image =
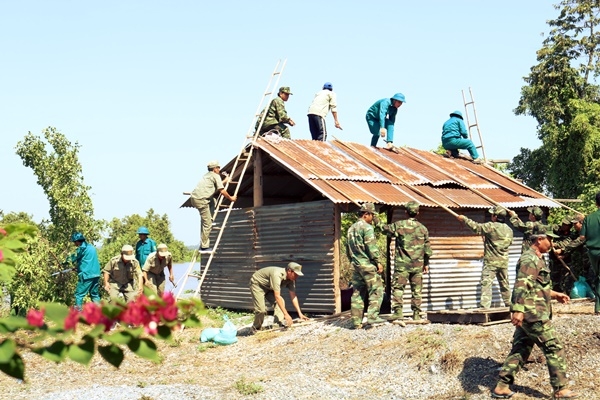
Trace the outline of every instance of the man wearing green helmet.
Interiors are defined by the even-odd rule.
[[[371,146],[376,147],[380,136],[386,141],[386,149],[398,153],[398,149],[393,145],[394,127],[397,111],[402,104],[406,102],[405,97],[402,93],[397,93],[390,98],[385,98],[377,101],[367,110],[366,119],[370,132],[372,135]]]

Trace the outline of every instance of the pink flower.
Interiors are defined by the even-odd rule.
[[[0,228],[0,235],[5,236],[7,235],[7,233],[4,229]]]
[[[65,319],[64,326],[65,330],[75,329],[76,326],[79,320],[79,311],[73,308],[71,308],[68,315]]]
[[[157,322],[154,321],[150,321],[144,328],[145,333],[146,333],[150,335],[156,335],[158,326]]]
[[[4,258],[2,250],[0,248],[0,262],[2,262]]]
[[[127,308],[120,316],[120,320],[127,324],[136,325],[145,325],[151,320],[151,316],[150,312],[146,309],[146,305],[142,302],[134,301],[136,302],[129,303]]]
[[[38,310],[32,309],[28,311],[27,316],[26,318],[29,325],[41,328],[44,324],[43,318],[44,318],[45,311],[44,309]]]
[[[166,321],[174,321],[177,317],[178,313],[178,309],[176,305],[168,305],[163,307],[162,307],[156,312]]]

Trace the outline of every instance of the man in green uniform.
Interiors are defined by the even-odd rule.
[[[509,248],[512,243],[513,237],[513,231],[505,222],[507,215],[506,209],[496,206],[487,210],[491,215],[491,222],[481,223],[476,222],[463,215],[459,215],[457,219],[462,222],[475,233],[484,236],[484,252],[483,265],[481,279],[481,290],[480,307],[485,308],[490,308],[492,300],[492,283],[495,276],[498,281],[502,298],[505,306],[510,306],[510,291],[508,275]]]
[[[595,311],[595,315],[600,315],[600,192],[598,192],[595,198],[595,202],[598,209],[594,212],[585,217],[580,234],[580,238],[585,241],[590,261],[591,275],[594,283],[591,286],[596,295],[594,311]]]
[[[209,236],[212,228],[213,217],[216,205],[216,200],[215,196],[222,195],[230,201],[235,202],[238,196],[232,196],[224,189],[224,185],[227,181],[228,177],[222,180],[220,176],[220,166],[218,161],[214,160],[209,162],[207,166],[208,171],[199,182],[191,194],[191,204],[198,209],[201,220],[201,252],[211,252]]]
[[[523,223],[514,211],[508,210],[510,217],[510,222],[515,229],[523,233],[522,249],[522,253],[526,251],[531,245],[531,241],[529,240],[529,236],[536,231],[545,226],[542,222],[543,215],[543,211],[538,207],[528,207],[527,209],[529,213],[529,221]]]
[[[354,329],[361,329],[364,309],[364,298],[368,298],[367,324],[372,325],[387,322],[379,317],[380,308],[382,303],[384,289],[382,279],[380,275],[383,271],[383,267],[379,262],[380,253],[376,241],[372,224],[376,211],[373,203],[364,203],[359,211],[360,219],[349,228],[347,236],[347,255],[354,269],[352,279],[353,293],[351,299],[351,312]]]
[[[255,272],[252,276],[250,282],[250,289],[253,301],[255,318],[252,326],[255,331],[261,329],[267,310],[265,301],[274,307],[274,322],[283,326],[291,327],[293,323],[292,319],[286,309],[284,300],[281,294],[281,288],[287,288],[293,305],[301,320],[309,319],[302,312],[296,294],[295,282],[298,276],[303,276],[301,264],[290,262],[286,268],[276,267],[275,266],[262,268]]]
[[[156,251],[156,242],[152,239],[148,237],[150,233],[148,229],[144,226],[142,226],[138,229],[137,233],[139,236],[139,240],[136,244],[135,248],[135,252],[136,258],[140,266],[143,266],[149,254]]]
[[[99,263],[96,250],[94,246],[87,243],[83,234],[76,232],[71,236],[71,240],[77,247],[76,253],[67,258],[67,262],[75,263],[78,275],[78,280],[75,292],[75,308],[81,311],[83,306],[83,299],[88,294],[93,302],[99,303],[101,299],[99,293],[100,264]]]
[[[278,96],[271,101],[266,111],[266,115],[258,135],[262,136],[269,131],[273,130],[282,137],[287,139],[291,139],[291,135],[289,129],[286,125],[295,126],[295,122],[288,116],[285,107],[285,102],[289,101],[289,96],[292,95],[290,87],[283,87],[279,88]],[[258,118],[256,128],[257,128],[261,118],[265,110],[263,110],[260,117]]]
[[[135,259],[133,247],[130,245],[124,245],[121,251],[121,255],[111,258],[103,269],[104,283],[104,288],[109,294],[112,301],[117,301],[120,292],[127,303],[131,302],[138,294],[142,292],[143,284],[142,274],[139,262]]]
[[[405,285],[410,282],[412,298],[411,303],[411,308],[413,312],[413,320],[420,320],[422,297],[422,281],[423,273],[429,273],[429,260],[432,254],[429,238],[428,229],[415,218],[419,212],[419,204],[413,200],[405,204],[407,219],[397,221],[391,224],[380,224],[376,226],[389,236],[395,237],[395,248],[394,271],[392,281],[392,287],[391,306],[393,314],[392,319],[403,319],[403,297]]]
[[[511,307],[511,322],[516,328],[513,338],[512,348],[501,369],[498,382],[492,393],[492,398],[509,398],[515,393],[510,390],[509,385],[513,384],[515,376],[530,356],[533,346],[537,345],[544,353],[550,377],[550,382],[554,391],[553,398],[576,398],[578,394],[566,388],[568,381],[566,374],[566,363],[564,349],[551,323],[552,308],[550,299],[555,299],[562,303],[568,303],[570,299],[566,294],[553,291],[550,276],[550,271],[543,258],[543,254],[548,252],[552,247],[552,237],[556,236],[550,231],[541,230],[537,233],[529,236],[532,244],[521,256],[517,264],[518,272],[513,292],[513,303]]]
[[[175,284],[172,261],[172,256],[168,249],[167,245],[163,243],[158,245],[157,251],[150,254],[147,259],[142,269],[145,285],[162,297],[165,287],[165,274],[164,269],[168,267],[169,275],[169,279],[171,283]]]

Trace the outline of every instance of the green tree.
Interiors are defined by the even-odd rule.
[[[168,247],[173,256],[175,262],[183,261],[190,258],[192,252],[186,248],[183,242],[176,240],[171,232],[169,219],[166,214],[160,215],[156,214],[154,210],[150,208],[145,217],[135,214],[119,219],[114,217],[107,225],[107,238],[102,241],[102,246],[99,252],[99,258],[101,265],[105,265],[112,256],[119,255],[123,245],[128,244],[134,246],[139,239],[136,232],[140,226],[146,226],[151,233],[150,237],[154,239],[157,243],[165,243]]]
[[[532,67],[529,75],[523,79],[528,84],[522,88],[520,100],[514,114],[534,116],[538,124],[538,137],[542,142],[542,147],[533,150],[523,148],[508,167],[513,175],[535,189],[542,190],[556,197],[565,198],[577,197],[588,183],[597,180],[600,151],[600,107],[598,103],[600,91],[594,80],[600,72],[598,47],[600,36],[598,32],[600,5],[596,0],[564,0],[555,6],[560,12],[558,18],[547,22],[552,29],[537,54],[538,64]]]

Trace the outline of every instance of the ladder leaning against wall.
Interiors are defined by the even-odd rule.
[[[462,95],[464,104],[466,121],[467,128],[469,135],[470,140],[472,140],[476,146],[477,149],[481,151],[483,159],[487,162],[487,158],[485,152],[482,134],[481,133],[478,122],[474,99],[470,86],[468,90],[469,98],[468,102],[464,90],[462,90]],[[477,141],[473,140],[474,135],[472,131],[472,127],[476,132],[477,136],[479,140],[479,145],[477,145]],[[473,123],[469,122],[471,121],[470,115],[472,115]]]
[[[247,132],[241,149],[237,156],[233,165],[231,175],[224,183],[225,190],[228,191],[230,185],[235,185],[233,196],[238,196],[239,186],[243,179],[252,156],[254,148],[253,144],[257,139],[267,113],[261,113],[262,110],[269,106],[276,91],[287,60],[286,59],[278,61],[274,69],[254,115],[252,122]],[[176,296],[177,299],[181,298],[184,294],[185,287],[189,278],[194,278],[198,279],[198,283],[193,295],[195,297],[200,295],[201,288],[205,278],[219,245],[230,214],[234,206],[234,202],[223,204],[224,196],[219,195],[212,219],[214,222],[221,209],[225,213],[220,227],[212,227],[218,230],[218,234],[211,251],[201,251],[201,242],[194,252],[190,263]],[[232,181],[233,175],[241,164],[242,169],[236,181]],[[198,260],[200,264],[200,272],[193,271],[194,266]],[[208,259],[205,265],[202,265],[202,255],[207,255]]]

